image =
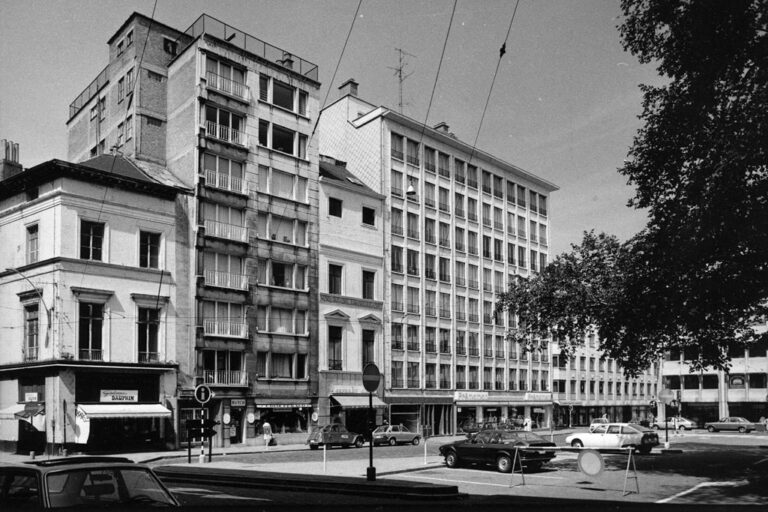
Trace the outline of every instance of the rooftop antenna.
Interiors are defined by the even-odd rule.
[[[403,113],[403,107],[408,104],[403,102],[403,82],[414,73],[413,72],[405,74],[404,71],[408,64],[405,60],[405,56],[416,57],[416,56],[407,52],[400,48],[394,48],[398,53],[398,66],[394,67],[387,67],[395,71],[394,75],[398,77],[399,95],[398,109],[401,114]]]

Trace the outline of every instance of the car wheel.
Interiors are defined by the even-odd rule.
[[[717,430],[712,426],[708,426],[707,429],[710,433],[714,432]]]
[[[739,427],[738,432],[740,433],[744,433],[746,432],[746,428],[742,426],[743,427]]]
[[[450,452],[446,454],[445,458],[446,466],[449,468],[454,468],[458,467],[459,463],[458,457],[455,451],[450,451]]]
[[[309,445],[309,447],[311,450],[316,450],[320,447],[318,446],[320,445],[313,444]]]
[[[355,439],[354,445],[356,448],[360,448],[363,447],[364,443],[364,441],[362,437],[359,437]]]
[[[578,439],[576,439],[571,442],[571,446],[574,447],[580,448],[584,446],[582,442]]]
[[[419,437],[415,437],[412,441],[412,443],[415,447],[416,446],[420,444],[420,439]]]
[[[681,425],[681,426],[678,427],[678,431],[680,431],[681,432],[686,430],[686,427]]]
[[[391,446],[395,446],[396,444],[396,439],[393,437],[391,437],[390,439],[389,437],[388,444]]]
[[[498,471],[502,473],[507,473],[511,472],[512,468],[512,461],[510,457],[506,455],[501,455],[497,458],[496,465]]]

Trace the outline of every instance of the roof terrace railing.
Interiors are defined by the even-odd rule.
[[[183,36],[179,38],[179,52],[202,34],[206,34],[226,42],[245,51],[298,73],[314,81],[318,81],[319,73],[317,65],[293,55],[289,52],[265,42],[207,15],[203,14],[185,31]],[[182,47],[181,39],[190,41]]]
[[[109,66],[108,64],[82,93],[70,104],[69,111],[69,119],[72,119],[76,114],[80,112],[85,105],[97,94],[99,90],[105,86],[108,81],[107,73]]]

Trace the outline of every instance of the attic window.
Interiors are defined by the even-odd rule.
[[[170,55],[175,56],[178,50],[178,46],[177,42],[167,38],[164,38],[163,47],[164,51]]]

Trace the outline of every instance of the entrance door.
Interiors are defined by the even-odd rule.
[[[243,436],[243,409],[230,409],[230,444],[238,444],[242,442]]]

